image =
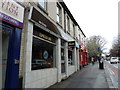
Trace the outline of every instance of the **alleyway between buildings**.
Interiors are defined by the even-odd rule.
[[[97,62],[95,65],[91,65],[91,64],[80,70],[71,76],[67,79],[50,87],[48,88],[108,88],[108,84],[106,79],[106,75],[104,69],[102,70],[101,68],[100,70]]]

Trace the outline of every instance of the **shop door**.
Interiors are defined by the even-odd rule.
[[[65,74],[65,53],[64,48],[61,48],[61,73],[64,74]]]
[[[0,87],[0,89],[3,88],[18,88],[19,74],[18,76],[19,70],[19,63],[18,63],[20,52],[20,45],[21,31],[20,29],[16,29],[6,25],[0,24],[0,28],[3,28],[0,31],[1,36],[2,34],[2,60],[0,60],[0,68],[2,71],[2,76],[0,76],[0,81],[1,79],[2,83]]]

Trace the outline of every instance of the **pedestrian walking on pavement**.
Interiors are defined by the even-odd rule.
[[[92,61],[92,65],[94,65],[94,58],[92,56],[92,60],[90,61]]]

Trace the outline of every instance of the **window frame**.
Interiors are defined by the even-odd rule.
[[[73,35],[75,39],[75,24],[73,22]]]
[[[42,0],[45,2],[41,2],[38,0],[37,5],[38,3],[38,5],[42,10],[47,11],[47,0]],[[44,3],[44,8],[43,6],[39,3]]]
[[[69,48],[68,46],[68,64],[69,66],[75,65],[75,62],[73,57],[75,56],[73,54],[74,51],[73,51],[73,47],[71,47]],[[69,56],[70,55],[69,52],[71,52],[71,60],[69,61]],[[72,48],[70,49],[70,48]]]
[[[69,32],[70,32],[70,20],[69,16],[66,15],[66,31]]]
[[[53,47],[53,67],[50,67],[52,68],[56,68],[56,49],[55,51],[56,47],[56,43],[51,42],[43,39],[35,35],[33,35],[32,38],[35,38],[39,40],[47,43],[52,45]],[[32,63],[33,59],[31,57],[31,71],[39,70],[46,69],[50,69],[51,68],[46,68],[38,69],[32,69]],[[33,42],[32,43],[33,45]],[[33,50],[33,47],[32,48]]]
[[[57,3],[56,15],[57,21],[61,26],[62,24],[62,7]],[[58,19],[59,19],[59,20],[58,21]]]

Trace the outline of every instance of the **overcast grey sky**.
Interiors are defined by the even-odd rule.
[[[113,38],[118,35],[118,1],[120,0],[64,0],[64,1],[71,12],[75,19],[78,23],[83,31],[87,37],[89,37],[93,35],[100,35],[106,39],[108,43],[106,44],[106,48],[109,49],[111,48],[112,44]],[[108,51],[107,49],[106,51]]]

